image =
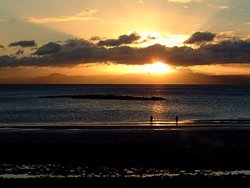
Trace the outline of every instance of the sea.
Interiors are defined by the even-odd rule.
[[[31,126],[42,125],[48,126],[59,125],[101,126],[112,125],[116,126],[129,125],[144,125],[149,123],[151,115],[155,125],[171,125],[175,123],[176,116],[179,116],[179,122],[184,124],[193,123],[201,124],[208,123],[221,125],[222,122],[230,123],[249,122],[250,118],[250,89],[249,85],[0,85],[0,126],[33,125]],[[155,97],[161,97],[166,100],[138,100],[92,99],[81,99],[59,96],[76,96],[79,95],[108,95],[117,96],[144,97],[148,98]],[[48,96],[54,96],[54,98],[45,98]]]

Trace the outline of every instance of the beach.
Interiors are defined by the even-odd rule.
[[[250,127],[246,125],[214,126],[159,126],[155,127],[151,126],[123,127],[61,127],[30,127],[0,128],[0,140],[1,154],[0,158],[1,166],[1,173],[0,175],[2,183],[29,182],[37,183],[41,181],[61,184],[66,181],[82,184],[110,183],[113,185],[123,182],[127,185],[136,185],[141,182],[153,182],[164,185],[175,182],[178,178],[187,179],[189,183],[199,179],[205,181],[221,180],[214,182],[221,183],[225,183],[223,179],[248,181],[249,176],[239,172],[245,172],[249,173],[250,165],[249,161],[250,155]],[[213,172],[232,172],[219,175],[213,174]],[[233,171],[237,171],[240,173],[232,174]],[[9,173],[9,178],[5,175]],[[176,174],[179,176],[172,176]]]
[[[179,186],[195,185],[211,187],[210,185],[228,186],[236,182],[246,186],[249,182],[250,166],[250,151],[249,86],[243,86],[146,85],[7,85],[0,87],[0,178],[0,184],[4,187],[24,184],[31,187],[43,187],[47,185],[63,186],[62,185],[110,187],[164,187],[178,184]],[[178,115],[178,124],[175,122]]]

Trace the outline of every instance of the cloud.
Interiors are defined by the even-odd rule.
[[[34,54],[37,55],[46,55],[56,53],[60,51],[61,49],[61,45],[58,44],[53,42],[51,42],[39,48],[38,49]]]
[[[87,8],[76,14],[72,16],[65,16],[51,17],[43,18],[29,17],[28,20],[30,22],[38,24],[42,24],[54,22],[58,22],[75,21],[79,21],[96,20],[101,20],[103,19],[91,17],[93,14],[97,12],[97,11],[98,10],[94,9]]]
[[[24,50],[22,49],[20,49],[16,51],[15,55],[20,56],[18,55],[23,55],[24,54]]]
[[[147,36],[147,39],[150,40],[156,40],[158,38],[155,36],[149,36],[151,35]]]
[[[180,3],[188,3],[195,2],[199,2],[199,3],[203,1],[204,0],[169,0],[169,2]]]
[[[99,41],[103,39],[99,36],[93,36],[95,37],[91,37],[90,40],[93,41]]]
[[[217,32],[215,39],[216,40],[220,41],[225,40],[236,40],[237,38],[236,33],[233,31],[226,31],[218,33]]]
[[[170,64],[174,66],[182,66],[186,67],[196,65],[233,64],[250,64],[250,40],[235,39],[231,39],[210,43],[205,43],[197,48],[193,48],[188,46],[174,47],[169,47],[158,44],[146,47],[141,47],[119,46],[109,47],[99,46],[89,41],[80,39],[70,39],[61,44],[51,42],[39,48],[33,55],[27,56],[21,58],[16,56],[0,56],[0,67],[17,67],[21,66],[46,67],[70,67],[82,64],[93,63],[109,63],[137,65],[151,63],[155,61],[162,61]]]
[[[87,47],[97,46],[92,43],[86,40],[82,39],[70,39],[66,41],[63,45],[64,49],[65,49],[65,47],[71,48],[84,47],[82,46]]]
[[[24,41],[19,41],[10,43],[8,46],[11,47],[18,47],[16,46],[25,47],[35,47],[36,46],[36,42],[33,40],[29,41],[23,40]]]
[[[209,4],[208,7],[221,10],[227,10],[227,11],[231,9],[231,7],[227,5],[217,5]]]
[[[132,44],[142,38],[141,37],[141,36],[136,33],[133,33],[129,35],[122,35],[118,37],[120,38],[116,39],[112,39],[102,40],[98,42],[98,46],[119,46],[125,44]]]
[[[209,32],[197,32],[193,34],[183,43],[188,44],[194,44],[198,43],[198,44],[200,43],[213,41],[214,37],[215,39],[216,34]]]

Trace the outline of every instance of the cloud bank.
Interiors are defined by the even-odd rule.
[[[118,37],[120,38],[116,39],[112,39],[102,40],[98,42],[98,46],[119,46],[125,44],[132,44],[142,38],[141,37],[141,36],[136,33],[133,33],[129,35],[122,35]]]
[[[209,4],[208,7],[221,10],[227,10],[227,11],[231,9],[231,7],[227,5],[217,5]]]
[[[29,41],[23,40],[24,41],[19,41],[10,43],[8,46],[11,47],[18,47],[16,46],[23,47],[35,47],[36,46],[36,42],[33,40]]]
[[[216,34],[209,32],[197,32],[193,34],[183,43],[187,44],[191,44],[200,43],[213,41],[216,35]]]
[[[49,43],[44,45],[37,50],[34,54],[37,55],[42,55],[40,56],[45,55],[56,53],[60,51],[61,49],[61,45],[58,44],[53,42],[51,42]]]
[[[146,47],[119,46],[122,44],[130,43],[136,41],[140,37],[135,34],[123,35],[116,39],[114,47],[110,47],[111,43],[106,42],[115,39],[107,39],[104,46],[98,43],[96,44],[86,40],[78,39],[72,39],[59,44],[54,42],[51,42],[40,47],[31,55],[27,57],[6,56],[0,56],[0,67],[16,67],[21,66],[46,67],[67,67],[89,63],[111,63],[137,65],[151,63],[155,61],[163,61],[174,66],[212,65],[217,64],[250,64],[250,40],[230,38],[221,41],[209,43],[205,43],[197,48],[193,48],[188,46],[174,47],[168,47],[163,45],[157,44]],[[204,41],[210,41],[215,40],[215,34],[207,33],[194,34],[188,39],[189,43],[194,43]],[[106,47],[107,43],[110,46]],[[224,37],[228,35],[225,34]]]

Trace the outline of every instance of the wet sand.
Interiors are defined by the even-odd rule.
[[[89,165],[108,165],[124,166],[128,165],[157,166],[162,166],[172,168],[250,168],[250,126],[242,126],[204,127],[136,127],[132,128],[124,127],[111,127],[99,128],[87,127],[81,128],[77,127],[71,128],[54,127],[52,128],[44,127],[34,128],[36,127],[23,128],[4,128],[0,129],[0,145],[1,151],[0,162],[46,162],[54,162],[79,163]]]
[[[102,187],[111,187],[118,188],[116,187],[129,188],[138,188],[142,187],[149,188],[184,187],[201,187],[205,188],[218,187],[230,187],[235,186],[243,188],[248,188],[250,184],[250,177],[238,176],[214,177],[209,177],[197,176],[193,177],[187,176],[180,176],[182,177],[170,178],[148,178],[144,179],[134,178],[129,179],[125,178],[114,179],[112,178],[101,178],[86,179],[70,178],[60,179],[62,178],[56,179],[47,178],[41,179],[26,179],[6,180],[0,179],[0,183],[1,187],[32,187],[41,188],[54,186],[57,187]]]
[[[0,128],[0,146],[1,150],[0,161],[1,164],[39,164],[43,163],[79,165],[93,167],[105,166],[118,168],[129,167],[148,168],[152,167],[156,168],[158,167],[170,169],[184,169],[193,170],[198,169],[221,170],[250,170],[250,127],[243,125],[225,126],[202,126],[144,127],[140,126],[136,127],[90,127],[32,127]],[[113,179],[112,182],[109,178],[97,180],[93,183],[91,179],[57,179],[44,179],[44,183],[60,184],[72,182],[78,184],[106,184],[111,183],[114,187],[123,182],[126,188],[132,185],[137,186],[141,183],[145,185],[153,184],[162,185],[172,184],[178,180],[178,178],[165,178],[161,180],[157,178],[147,178],[142,180],[134,179]],[[216,182],[221,185],[226,180],[234,180],[228,176],[219,178],[217,177],[209,177],[197,176],[193,177],[183,176],[180,184],[187,182],[191,183],[200,180]],[[31,182],[38,183],[42,179],[30,180],[5,180],[1,179],[0,183]],[[249,178],[241,176],[234,176],[235,180],[240,180],[244,183],[249,183]]]

